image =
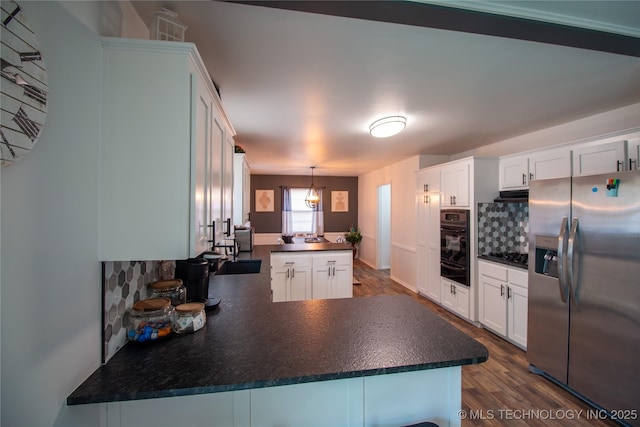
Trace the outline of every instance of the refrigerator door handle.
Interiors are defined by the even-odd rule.
[[[565,303],[567,302],[567,296],[565,290],[566,286],[565,275],[565,255],[564,251],[566,235],[568,230],[568,217],[564,217],[563,216],[558,239],[558,247],[557,254],[558,260],[557,264],[558,268],[558,280],[560,295],[562,302]]]
[[[573,218],[571,228],[570,235],[568,240],[567,257],[567,261],[568,267],[567,271],[568,279],[568,285],[570,293],[571,301],[572,305],[577,306],[578,303],[576,297],[577,283],[575,282],[574,267],[575,241],[577,237],[578,232],[579,222],[578,218]]]

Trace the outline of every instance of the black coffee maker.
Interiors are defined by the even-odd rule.
[[[201,258],[188,258],[190,259],[176,261],[175,276],[176,279],[181,279],[186,288],[187,298],[187,302],[199,302],[204,303],[206,309],[213,309],[219,304],[220,300],[216,298],[211,300],[208,298],[209,290],[209,262]]]

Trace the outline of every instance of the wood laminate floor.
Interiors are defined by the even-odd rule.
[[[619,426],[612,421],[599,419],[598,412],[568,392],[545,379],[528,371],[528,363],[524,351],[482,328],[476,327],[439,306],[390,279],[389,270],[375,270],[358,260],[354,260],[354,280],[362,283],[353,287],[354,297],[403,294],[408,295],[487,347],[489,351],[489,360],[481,364],[462,366],[462,409],[467,416],[462,421],[462,427],[481,426],[604,426]]]

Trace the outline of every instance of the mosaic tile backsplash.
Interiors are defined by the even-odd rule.
[[[478,254],[483,255],[492,252],[509,252],[528,253],[529,210],[528,203],[524,202],[522,203],[478,203]]]
[[[102,262],[103,272],[102,276],[103,280],[103,338],[102,363],[106,363],[126,342],[126,334],[125,313],[137,301],[148,297],[147,284],[162,278],[162,263],[158,261],[116,261],[116,262]]]

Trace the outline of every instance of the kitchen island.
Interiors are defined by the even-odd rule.
[[[273,251],[309,251],[336,250],[347,245],[319,244],[256,246],[253,252],[242,254],[244,258],[262,259],[260,274],[211,276],[210,296],[221,298],[219,309],[209,313],[205,329],[189,335],[174,335],[166,341],[145,345],[128,344],[96,371],[67,398],[68,405],[98,404],[103,406],[100,423],[104,425],[135,425],[139,423],[166,425],[176,422],[186,425],[401,425],[427,420],[443,425],[461,425],[456,415],[461,405],[461,365],[485,362],[489,356],[486,348],[407,296],[387,296],[271,303],[269,254]]]

